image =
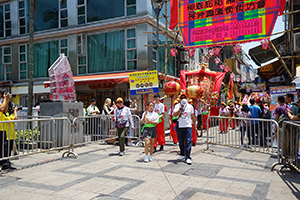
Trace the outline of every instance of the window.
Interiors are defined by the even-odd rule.
[[[108,72],[113,71],[122,71],[126,70],[125,57],[125,30],[120,30],[116,31],[91,35],[87,35],[87,53],[88,73]],[[133,45],[130,41],[130,45],[132,45],[132,50],[136,44]]]
[[[0,37],[4,37],[11,36],[11,21],[10,8],[10,4],[3,4],[5,5],[0,5],[0,15],[2,19],[1,18],[0,25]]]
[[[126,32],[127,39],[126,48],[127,54],[126,58],[127,64],[127,70],[136,70],[137,68],[137,57],[136,40],[136,32],[135,28],[131,29],[127,29]]]
[[[60,1],[59,6],[59,11],[60,9],[59,16],[59,20],[60,18],[59,22],[60,22],[59,26],[60,28],[63,27],[67,27],[68,25],[68,15],[67,4],[67,0],[58,0]]]
[[[35,31],[41,31],[51,29],[58,28],[59,20],[59,8],[60,0],[46,0],[48,1],[42,0],[36,0],[36,4],[35,15],[34,23]],[[64,16],[64,21],[67,16]],[[64,14],[66,12],[68,11],[64,10]],[[28,1],[30,0],[26,0]]]
[[[83,47],[83,38],[82,34],[81,34],[77,36],[77,59],[78,73],[79,75],[86,74],[87,74],[87,68],[86,59],[86,55],[82,52],[84,52],[83,49],[84,45]]]
[[[136,13],[136,0],[126,0],[126,15],[128,16],[137,14]]]
[[[27,45],[19,45],[19,79],[22,80],[26,79],[28,78],[27,71]]]
[[[0,78],[1,82],[3,80],[11,80],[12,71],[11,62],[6,62],[4,65],[4,58],[3,54],[4,52],[4,48],[8,51],[8,48],[11,48],[9,47],[5,47],[1,48],[0,49]],[[10,55],[8,54],[7,54],[8,52],[7,53],[6,51],[6,58],[8,56]],[[11,61],[11,58],[10,59]]]
[[[18,23],[19,35],[21,35],[27,33],[26,27],[26,23],[28,23],[29,19],[29,11],[28,9],[29,7],[27,3],[29,2],[26,1],[25,3],[25,0],[19,0],[18,5],[18,16],[19,20]],[[28,13],[26,12],[27,10],[28,12]]]
[[[48,69],[55,61],[59,56],[60,48],[59,40],[52,40],[54,41],[50,41],[39,43],[35,43],[34,46],[34,78],[37,78],[48,77]],[[27,58],[29,57],[27,49],[28,49],[28,45],[20,45],[19,48],[19,73],[20,71],[19,77],[20,81],[28,78],[28,72],[27,74],[28,68],[28,60]]]
[[[58,40],[60,41],[60,46],[59,44],[60,48],[60,53],[64,53],[64,55],[68,57],[68,39],[60,39],[62,40]]]
[[[77,0],[77,25],[85,24],[86,22],[86,0]]]

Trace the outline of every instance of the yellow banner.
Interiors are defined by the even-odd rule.
[[[132,95],[146,94],[155,93],[159,92],[158,77],[157,71],[155,70],[151,71],[146,71],[134,72],[129,74],[129,79],[131,94]]]

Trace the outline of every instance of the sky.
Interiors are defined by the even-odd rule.
[[[275,33],[279,32],[284,31],[284,22],[282,20],[282,16],[279,16],[277,19],[275,26],[272,33],[274,34]],[[249,43],[241,44],[242,48],[246,54],[250,57],[248,53],[249,49],[253,48],[254,47],[261,45],[261,43],[259,42],[251,42]],[[264,66],[277,60],[277,58],[274,59],[268,62],[262,64],[262,66]],[[255,69],[260,67],[258,66],[251,60],[250,63]],[[282,34],[279,35],[271,36],[271,39],[273,39],[281,36]]]

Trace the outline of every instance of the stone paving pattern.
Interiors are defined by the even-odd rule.
[[[126,155],[122,157],[118,156],[118,146],[108,145],[101,143],[95,143],[87,146],[76,148],[75,152],[79,154],[79,158],[61,158],[62,152],[53,152],[49,154],[40,154],[22,157],[18,160],[11,160],[18,169],[10,172],[1,172],[0,179],[0,199],[36,199],[40,200],[45,199],[62,200],[75,199],[141,199],[146,200],[163,199],[207,199],[211,200],[218,199],[222,200],[229,199],[300,199],[300,174],[286,170],[270,172],[270,167],[276,162],[276,158],[269,155],[215,145],[210,146],[215,152],[207,151],[203,154],[201,150],[206,149],[205,138],[198,138],[198,145],[192,148],[192,166],[177,160],[179,146],[173,146],[171,141],[166,137],[167,143],[165,150],[154,154],[154,162],[144,164],[144,147],[126,147]]]

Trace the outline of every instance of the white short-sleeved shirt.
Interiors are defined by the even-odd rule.
[[[183,108],[183,109],[182,113],[179,119],[178,120],[178,124],[179,122],[178,127],[181,128],[185,128],[192,127],[192,122],[191,115],[194,114],[194,109],[192,105],[188,104]],[[175,106],[174,112],[179,110],[181,106],[181,104],[180,103]]]
[[[147,116],[145,121],[147,124],[148,119],[149,120],[153,121],[157,123],[159,122],[159,115],[155,112],[154,111],[152,112],[147,111]],[[145,112],[144,112],[142,116],[142,120],[144,118]]]
[[[91,114],[92,111],[99,111],[99,108],[98,110],[97,106],[90,105],[87,110],[88,115],[96,115],[96,113]]]
[[[115,120],[118,122],[121,122],[126,121],[126,127],[130,127],[128,126],[131,124],[132,128],[134,126],[133,123],[133,121],[131,113],[129,108],[125,106],[125,107],[121,108],[123,109],[118,109],[118,107],[115,111],[115,115],[114,113]],[[130,121],[130,124],[129,123]]]
[[[161,103],[157,104],[155,102],[154,107],[154,112],[158,113],[159,114],[165,113],[164,112],[164,104]]]

